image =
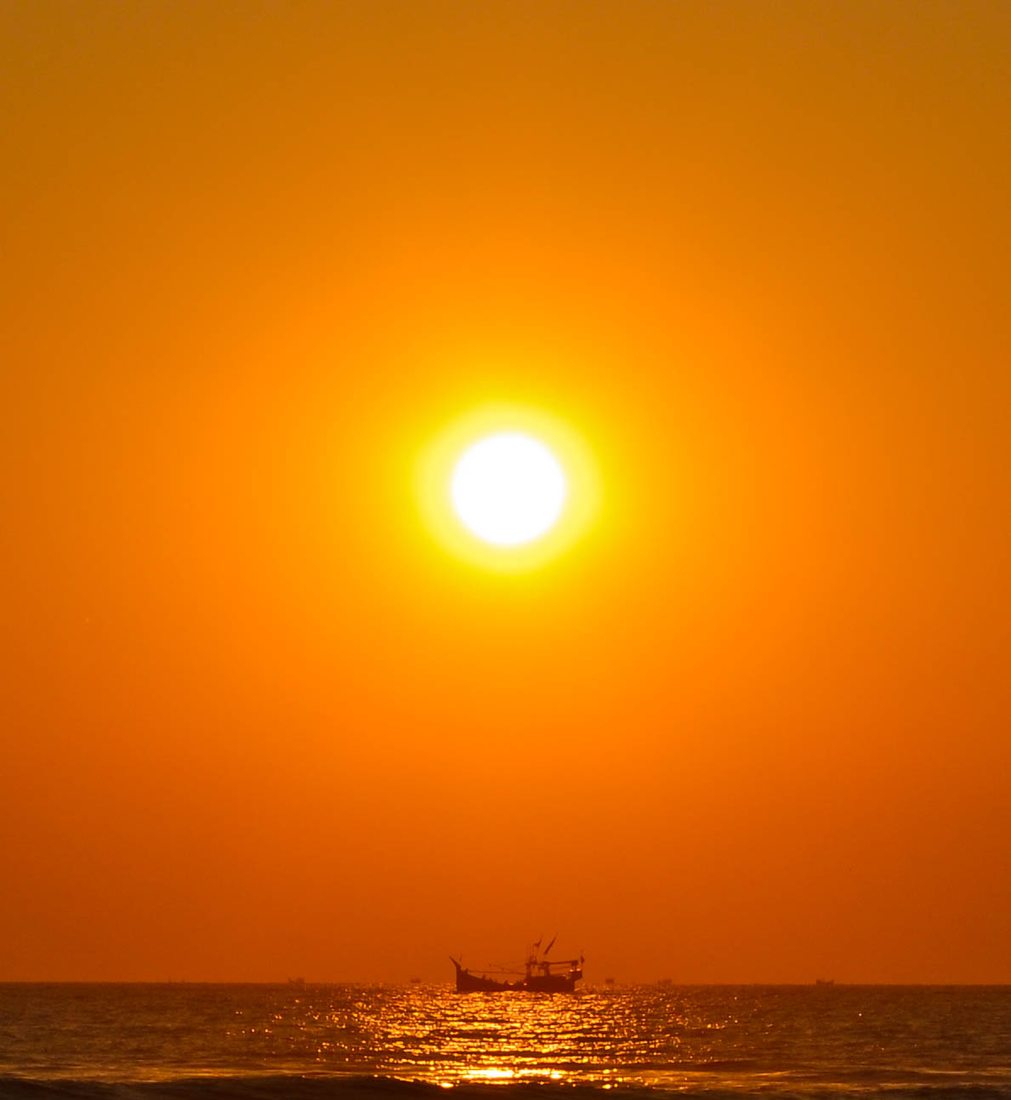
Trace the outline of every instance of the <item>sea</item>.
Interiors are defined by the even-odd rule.
[[[179,984],[0,984],[0,1097],[14,1100],[73,1097],[96,1100],[440,1100],[447,1091],[459,1100],[662,1100],[666,1096],[798,1098],[856,1097],[1011,1098],[1011,987],[741,986],[681,987],[670,985],[590,989],[573,994],[458,994],[446,986],[227,985]]]

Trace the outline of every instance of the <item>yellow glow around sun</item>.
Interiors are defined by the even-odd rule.
[[[449,424],[427,447],[418,465],[418,496],[423,518],[438,541],[460,559],[499,572],[523,572],[544,564],[572,546],[590,527],[598,511],[600,494],[597,468],[585,443],[569,425],[541,410],[515,405],[496,404],[481,407]]]

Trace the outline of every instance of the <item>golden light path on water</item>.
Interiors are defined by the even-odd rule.
[[[304,1012],[300,1030],[319,1039],[315,1054],[320,1068],[371,1072],[447,1086],[472,1083],[550,1082],[604,1086],[673,1084],[684,1079],[683,1065],[704,1065],[716,1057],[711,1038],[728,1024],[726,997],[720,1006],[666,998],[632,996],[616,991],[583,992],[577,995],[481,994],[459,995],[448,990],[416,987],[390,991],[362,990],[352,1003],[317,1012],[309,991],[275,1020],[279,1027],[292,1024]]]

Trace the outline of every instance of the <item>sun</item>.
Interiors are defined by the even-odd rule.
[[[512,403],[483,404],[441,426],[417,454],[415,477],[419,513],[431,536],[456,559],[494,573],[519,574],[538,569],[566,553],[595,526],[600,512],[601,484],[596,458],[586,440],[570,423],[543,409]]]
[[[548,446],[532,436],[519,432],[501,432],[483,438],[466,449],[454,467],[451,480],[451,496],[455,512],[467,530],[488,544],[505,547],[522,545],[544,536],[558,521],[564,509],[568,492],[568,482],[560,463]]]

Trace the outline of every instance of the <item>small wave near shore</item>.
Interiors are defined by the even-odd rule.
[[[446,1100],[447,1092],[451,1100],[654,1100],[679,1097],[707,1100],[741,1100],[750,1096],[783,1100],[828,1100],[832,1097],[870,1098],[879,1096],[888,1100],[1011,1100],[1011,1085],[968,1084],[946,1081],[888,1082],[875,1075],[847,1082],[771,1080],[760,1074],[731,1083],[694,1081],[675,1087],[569,1085],[552,1082],[511,1082],[507,1084],[460,1084],[445,1086],[380,1077],[345,1077],[282,1074],[266,1075],[197,1077],[137,1082],[0,1077],[0,1096],[5,1100]]]

